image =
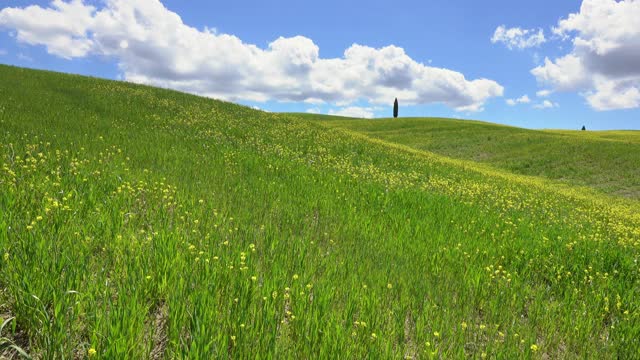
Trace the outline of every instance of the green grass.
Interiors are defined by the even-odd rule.
[[[631,358],[640,352],[640,209],[638,203],[449,158],[322,125],[301,116],[265,113],[228,103],[126,83],[0,66],[0,289],[0,314],[15,318],[0,336],[12,339],[36,359],[85,357],[109,359],[172,358],[482,358]]]
[[[373,120],[357,120],[317,115],[304,115],[307,119],[318,120],[330,127],[339,127],[362,133],[372,137],[455,158],[475,161],[518,174],[543,177],[573,185],[591,187],[601,192],[639,200],[640,194],[640,131],[582,131],[530,130],[475,121],[434,118],[408,118]]]

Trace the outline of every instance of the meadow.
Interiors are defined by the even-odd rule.
[[[94,359],[325,358],[379,359],[520,358],[635,358],[640,351],[640,204],[634,199],[515,172],[372,137],[295,114],[275,114],[168,90],[86,77],[0,66],[0,317],[11,320],[0,335],[3,356],[20,357],[9,345],[14,343],[35,359],[90,358]],[[625,189],[633,180],[620,178]]]
[[[546,178],[574,186],[586,186],[604,193],[640,200],[640,131],[578,131],[556,130],[531,130],[476,121],[435,118],[406,118],[378,120],[359,120],[317,115],[300,115],[306,118],[320,121],[330,127],[338,127],[358,132],[368,136],[457,159],[470,160],[513,173]]]

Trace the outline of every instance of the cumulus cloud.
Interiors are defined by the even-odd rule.
[[[530,71],[540,83],[552,86],[555,91],[580,91],[585,97],[592,108],[599,110],[634,108],[640,107],[640,27],[637,22],[640,17],[640,0],[584,0],[578,13],[570,14],[567,18],[561,19],[553,30],[554,34],[565,40],[571,40],[573,47],[571,52],[553,60],[546,58],[543,64]]]
[[[508,99],[507,98],[506,103],[511,106],[515,106],[517,104],[523,104],[530,103],[530,98],[526,94],[516,99]]]
[[[640,78],[630,79],[616,79],[612,80],[604,78],[598,77],[594,81],[594,90],[590,91],[586,94],[586,99],[593,108],[600,110],[627,109],[636,108],[640,107]]]
[[[321,114],[325,113],[328,115],[332,115],[348,117],[361,118],[373,118],[376,112],[384,109],[383,107],[375,106],[366,107],[356,106],[347,106],[345,107],[341,107],[330,109],[326,112],[323,112],[319,107],[313,107],[309,108],[304,112],[311,114]]]
[[[363,107],[352,106],[334,110],[329,110],[328,115],[335,115],[348,117],[363,118],[373,118],[374,114],[375,108],[367,107]]]
[[[496,29],[491,39],[491,43],[496,43],[501,42],[510,49],[523,49],[538,46],[546,42],[543,29],[534,30],[536,29],[522,29],[518,27],[511,28],[507,28],[503,25],[499,25]]]
[[[540,82],[551,85],[557,90],[564,91],[568,91],[585,88],[590,85],[591,79],[588,73],[588,69],[584,66],[582,58],[573,54],[569,54],[552,61],[548,58],[545,58],[544,65],[534,68],[532,72]]]
[[[536,92],[536,96],[539,97],[546,97],[550,96],[552,92],[551,90],[546,90],[540,90]]]
[[[79,58],[95,55],[115,58],[125,80],[175,89],[228,100],[265,101],[269,100],[303,102],[318,104],[327,102],[346,106],[360,100],[381,104],[397,97],[405,104],[419,104],[442,103],[459,111],[480,111],[488,99],[502,95],[503,87],[495,81],[481,78],[468,81],[462,73],[442,68],[427,66],[410,58],[403,49],[392,45],[380,48],[376,48],[355,44],[345,50],[344,55],[338,58],[320,58],[320,48],[310,39],[302,36],[276,39],[265,48],[243,42],[238,37],[207,28],[200,30],[184,24],[180,16],[169,10],[158,0],[105,0],[102,8],[96,8],[78,0],[69,1],[53,0],[49,7],[31,6],[23,8],[5,8],[0,11],[0,26],[15,31],[17,41],[24,43],[44,46],[50,54],[65,58]]]
[[[534,108],[539,109],[544,109],[558,107],[559,105],[549,100],[544,100],[544,101],[533,106]]]
[[[50,8],[42,8],[38,6],[29,6],[23,9],[15,8],[6,8],[0,11],[0,25],[17,30],[16,36],[18,41],[33,45],[46,44],[48,53],[65,58],[86,56],[94,44],[88,36],[87,32],[94,22],[94,7],[83,4],[81,0],[74,0],[70,2],[65,2],[61,0],[53,0]]]

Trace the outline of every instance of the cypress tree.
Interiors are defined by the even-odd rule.
[[[398,102],[397,98],[395,98],[393,110],[393,117],[396,118],[398,117]]]
[[[584,124],[581,130],[584,131],[586,130],[586,126],[585,128]]]

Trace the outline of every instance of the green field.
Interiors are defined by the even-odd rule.
[[[353,121],[332,117],[305,115],[305,117],[321,121],[328,126],[344,128],[362,133],[372,137],[455,158],[474,161],[519,174],[543,177],[576,186],[589,186],[602,192],[640,200],[640,131],[589,131],[531,130],[474,121],[433,118],[415,118]]]
[[[464,122],[441,122],[451,126],[438,137],[424,130],[407,132],[393,124],[400,137],[376,139],[301,115],[268,113],[192,95],[126,83],[0,66],[0,317],[13,320],[1,331],[0,342],[5,357],[19,357],[9,344],[15,343],[34,358],[157,359],[260,358],[325,359],[448,358],[593,358],[602,359],[635,358],[640,351],[640,215],[636,172],[638,135],[545,133]],[[547,164],[532,163],[528,171],[508,164],[508,147],[516,157],[521,133],[531,133],[529,142],[548,141]],[[590,149],[593,141],[611,142],[612,147],[597,147],[589,167],[561,150],[568,147]],[[478,164],[472,153],[489,137],[499,139],[486,164]],[[517,173],[557,179],[565,160],[578,168],[562,182]],[[485,126],[481,136],[465,127]],[[524,154],[513,162],[528,162]],[[624,167],[609,164],[619,158]]]

